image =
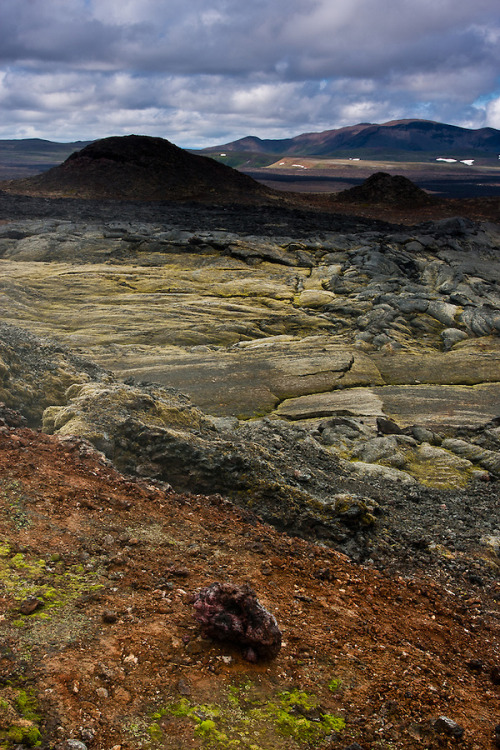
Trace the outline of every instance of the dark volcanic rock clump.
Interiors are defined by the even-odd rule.
[[[404,176],[398,175],[393,176],[383,172],[377,172],[370,176],[363,184],[342,192],[335,196],[335,201],[358,203],[368,202],[401,206],[421,206],[434,204],[435,199]]]
[[[214,639],[238,644],[243,647],[244,657],[253,663],[259,659],[271,659],[276,657],[280,651],[282,642],[281,633],[274,616],[259,603],[253,589],[247,584],[240,586],[234,584],[217,582],[195,594],[194,609],[195,619],[201,624],[204,634]]]
[[[191,154],[164,139],[146,136],[130,135],[99,140],[72,154],[63,164],[35,177],[10,183],[10,189],[14,192],[51,197],[71,197],[101,199],[140,200],[182,200],[199,199],[214,203],[237,199],[243,202],[254,202],[264,197],[269,191],[249,177],[210,158]]]

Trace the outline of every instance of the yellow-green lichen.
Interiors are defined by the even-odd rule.
[[[332,693],[336,693],[340,691],[342,686],[342,680],[334,677],[330,680],[328,684],[328,688]]]
[[[28,553],[18,552],[9,557],[11,546],[7,540],[0,542],[0,589],[13,600],[13,611],[17,614],[10,622],[17,627],[23,626],[33,621],[49,620],[60,610],[74,602],[82,594],[95,592],[102,588],[97,578],[98,574],[94,571],[88,571],[80,565],[73,565],[63,568],[54,569],[52,562],[32,556]],[[18,608],[23,601],[30,598],[37,598],[41,604],[30,614],[19,617]]]
[[[25,507],[31,500],[23,491],[21,483],[16,480],[0,480],[0,501],[5,510],[5,513],[9,521],[18,529],[27,528],[30,524],[30,519]]]
[[[203,747],[224,750],[290,750],[307,746],[313,748],[319,746],[327,737],[344,729],[345,723],[343,719],[329,712],[322,706],[319,698],[314,694],[297,689],[268,693],[260,686],[248,680],[240,684],[231,686],[223,693],[219,704],[198,704],[186,698],[157,710],[152,716],[153,723],[147,728],[153,747],[160,746],[166,737],[161,722],[166,715],[180,721],[188,721],[192,726],[192,737],[201,741]]]
[[[30,747],[40,745],[42,736],[38,728],[34,726],[13,726],[8,730],[6,739],[10,740],[12,743],[30,746]]]
[[[31,691],[17,690],[11,687],[7,687],[0,701],[0,749],[7,750],[19,745],[32,747],[41,745],[42,736],[39,727],[41,719],[39,712],[36,698]]]
[[[39,722],[40,720],[36,698],[33,694],[24,690],[20,690],[16,697],[16,705],[19,711],[24,718],[34,722]]]

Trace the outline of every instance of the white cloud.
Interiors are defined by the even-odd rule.
[[[485,118],[485,124],[489,127],[500,129],[500,95],[488,102],[485,108],[486,115]]]
[[[47,138],[64,139],[97,137],[114,132],[145,132],[168,137],[182,145],[204,145],[207,140],[222,142],[253,133],[262,137],[282,137],[366,121],[385,121],[402,117],[423,117],[472,126],[486,122],[499,124],[497,98],[484,105],[496,85],[500,63],[500,14],[495,0],[376,0],[252,0],[123,0],[18,0],[0,5],[0,138],[34,131]]]

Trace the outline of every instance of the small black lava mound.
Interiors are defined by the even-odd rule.
[[[399,175],[393,176],[384,172],[377,172],[372,175],[360,185],[341,192],[335,195],[335,201],[350,203],[369,203],[389,205],[397,207],[402,206],[414,207],[434,204],[436,200],[406,177]]]
[[[176,146],[165,139],[146,136],[130,135],[99,140],[74,153],[62,164],[32,178],[11,182],[8,187],[11,193],[17,186],[21,193],[51,197],[148,201],[167,200],[202,200],[213,203],[237,200],[251,202],[271,192],[248,176],[210,158],[193,154]]]
[[[203,634],[216,640],[230,642],[242,647],[244,657],[253,663],[259,659],[268,660],[276,657],[281,649],[281,633],[275,618],[259,602],[253,589],[246,584],[242,586],[227,583],[223,584],[217,582],[195,594],[194,601],[194,617],[201,625]]]

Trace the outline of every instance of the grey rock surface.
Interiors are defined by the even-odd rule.
[[[54,201],[49,206],[11,197],[0,208],[17,212],[17,220],[0,225],[0,400],[22,412],[32,424],[63,436],[77,434],[87,438],[120,468],[193,492],[219,492],[283,530],[325,541],[359,559],[382,559],[387,538],[394,549],[427,555],[433,544],[471,551],[481,547],[481,539],[498,536],[498,508],[500,369],[500,233],[497,227],[455,219],[405,229],[363,220],[256,209],[191,211],[185,207],[132,206],[125,220],[122,207]],[[39,218],[22,217],[36,206]],[[382,431],[384,421],[395,425],[393,432]]]

